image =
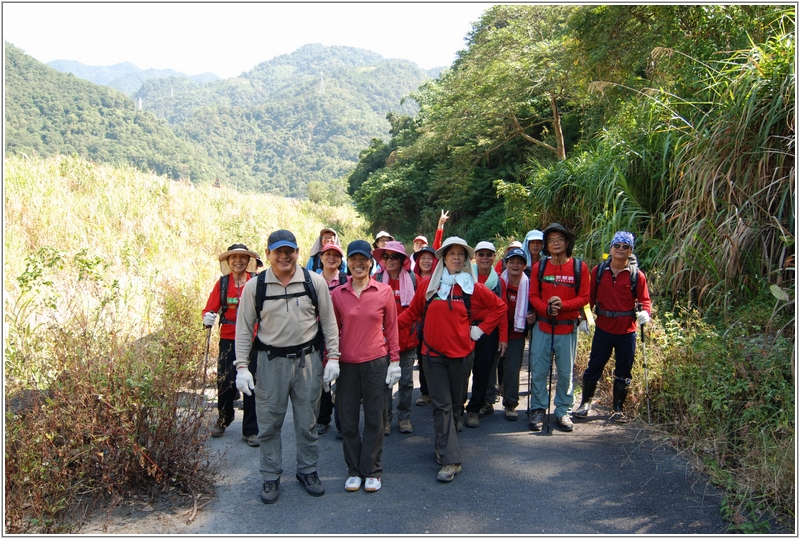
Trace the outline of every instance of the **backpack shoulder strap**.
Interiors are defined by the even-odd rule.
[[[581,281],[582,267],[582,260],[578,258],[573,258],[574,279],[576,295],[576,297],[579,293]]]
[[[255,303],[256,319],[260,325],[261,319],[261,309],[266,296],[266,280],[265,282],[266,270],[257,275],[257,282],[255,296]]]
[[[408,270],[408,272],[410,275],[411,280],[414,290],[416,290],[417,283],[416,276],[414,272],[410,270]]]
[[[347,282],[347,275],[345,272],[341,271],[339,271],[339,284],[342,285],[346,284]]]
[[[378,272],[371,276],[377,281],[375,282],[382,282],[382,278],[383,274],[382,272]]]
[[[544,277],[545,267],[549,258],[544,258],[539,262],[538,277],[538,290],[541,298],[542,286],[542,282]]]
[[[319,316],[318,298],[317,296],[316,289],[311,280],[310,272],[306,268],[302,267],[304,278],[303,284],[305,288],[307,294],[310,298],[314,306],[316,315]]]
[[[639,272],[638,265],[634,264],[629,264],[629,268],[631,281],[631,292],[635,303],[638,301],[638,280]]]

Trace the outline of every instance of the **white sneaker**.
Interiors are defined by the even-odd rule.
[[[345,486],[345,490],[350,492],[354,492],[359,490],[361,486],[362,480],[359,476],[350,476],[346,481]]]
[[[375,492],[381,489],[381,479],[379,478],[367,477],[365,484],[365,492]]]

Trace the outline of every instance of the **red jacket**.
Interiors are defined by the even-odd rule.
[[[599,285],[595,282],[599,265],[592,269],[590,285],[590,306],[595,307],[599,301],[599,308],[605,311],[627,312],[635,309],[635,302],[631,290],[631,283],[630,270],[626,267],[615,277],[609,267],[603,274],[602,280]],[[611,334],[622,335],[636,331],[636,315],[614,317],[604,316],[598,313],[596,317],[596,323],[597,327]],[[644,272],[638,270],[637,292],[638,300],[644,310],[651,314],[651,300]]]
[[[230,299],[224,317],[230,323],[223,323],[220,327],[220,338],[223,339],[235,340],[235,326],[238,309],[238,303],[241,292],[244,286],[237,288],[234,283],[234,277],[232,273],[228,275],[227,297]],[[219,312],[221,307],[220,296],[220,280],[218,279],[208,299],[205,307],[201,313],[204,315],[209,312]],[[245,271],[246,281],[251,278],[250,274]]]
[[[424,322],[422,354],[443,355],[449,358],[459,358],[467,356],[474,348],[474,343],[470,337],[470,321],[463,300],[442,300],[436,294],[428,307]],[[478,326],[484,333],[491,333],[506,316],[506,304],[482,284],[476,283],[470,300],[473,319],[477,312],[485,312],[486,316]],[[430,278],[428,277],[418,283],[416,293],[410,305],[398,318],[398,331],[405,331],[416,321],[420,320],[426,303],[425,296]],[[452,290],[452,296],[461,296],[463,292],[460,286],[456,284]]]
[[[562,299],[562,307],[557,317],[557,321],[579,320],[581,309],[589,303],[590,289],[590,276],[588,268],[585,262],[581,261],[581,277],[580,290],[576,291],[574,285],[574,259],[570,257],[565,264],[560,266],[555,265],[548,259],[535,263],[532,268],[529,289],[530,302],[539,317],[538,328],[545,333],[551,333],[550,317],[547,312],[548,300],[555,295]],[[575,330],[576,324],[557,324],[554,334],[569,334]],[[543,263],[547,263],[540,294],[538,277],[539,267]]]

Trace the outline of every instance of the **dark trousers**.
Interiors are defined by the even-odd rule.
[[[418,372],[420,384],[420,391],[422,395],[429,395],[429,392],[425,375],[424,370],[422,366],[422,362],[421,343],[416,350],[416,354],[418,361],[419,368]]]
[[[338,408],[333,401],[333,390],[330,392],[322,392],[320,403],[320,409],[318,416],[317,423],[329,425],[331,421],[331,417],[333,416],[337,430],[341,431],[340,422],[338,412]]]
[[[384,436],[384,421],[386,410],[388,388],[385,382],[388,368],[388,358],[384,356],[364,363],[340,363],[340,374],[337,380],[337,407],[339,411],[343,441],[343,450],[349,476],[370,477],[381,477],[382,471],[381,460]],[[364,426],[363,437],[359,432],[360,409],[363,401]]]
[[[599,381],[613,350],[615,354],[615,366],[614,373],[616,377],[630,380],[636,347],[636,332],[619,335],[609,333],[596,326],[594,335],[588,365],[583,375],[583,379],[590,381]]]
[[[466,385],[473,362],[474,352],[463,358],[445,358],[437,356],[423,356],[423,366],[429,386],[435,430],[435,447],[441,456],[444,464],[458,464],[462,463],[453,414],[457,406],[464,402]]]
[[[219,413],[218,424],[227,428],[233,421],[235,416],[234,405],[236,390],[235,380],[236,376],[236,369],[233,365],[235,358],[235,341],[228,339],[220,339],[219,344],[220,355],[218,360],[217,381],[217,392],[218,396],[217,407]],[[243,411],[242,434],[245,436],[258,435],[258,426],[255,408],[255,395],[248,396],[243,393]],[[257,350],[252,349],[248,369],[255,379],[257,371]]]
[[[480,409],[485,405],[487,389],[489,383],[492,366],[496,355],[499,341],[499,332],[496,328],[492,333],[482,335],[480,339],[475,343],[474,356],[474,360],[472,368],[472,388],[471,397],[466,407],[467,412],[478,413]],[[466,385],[469,381],[465,379],[465,396],[466,394]],[[461,410],[456,410],[457,414]]]

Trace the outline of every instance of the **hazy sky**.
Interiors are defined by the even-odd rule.
[[[425,69],[452,64],[457,51],[465,48],[465,38],[472,25],[492,3],[447,2],[433,3],[344,3],[328,2],[306,3],[85,3],[4,3],[2,9],[4,39],[43,63],[58,59],[74,60],[88,65],[105,66],[128,61],[140,68],[174,69],[188,75],[210,72],[225,78],[236,76],[277,55],[289,53],[308,43],[357,47],[374,51],[387,58],[409,59]]]

